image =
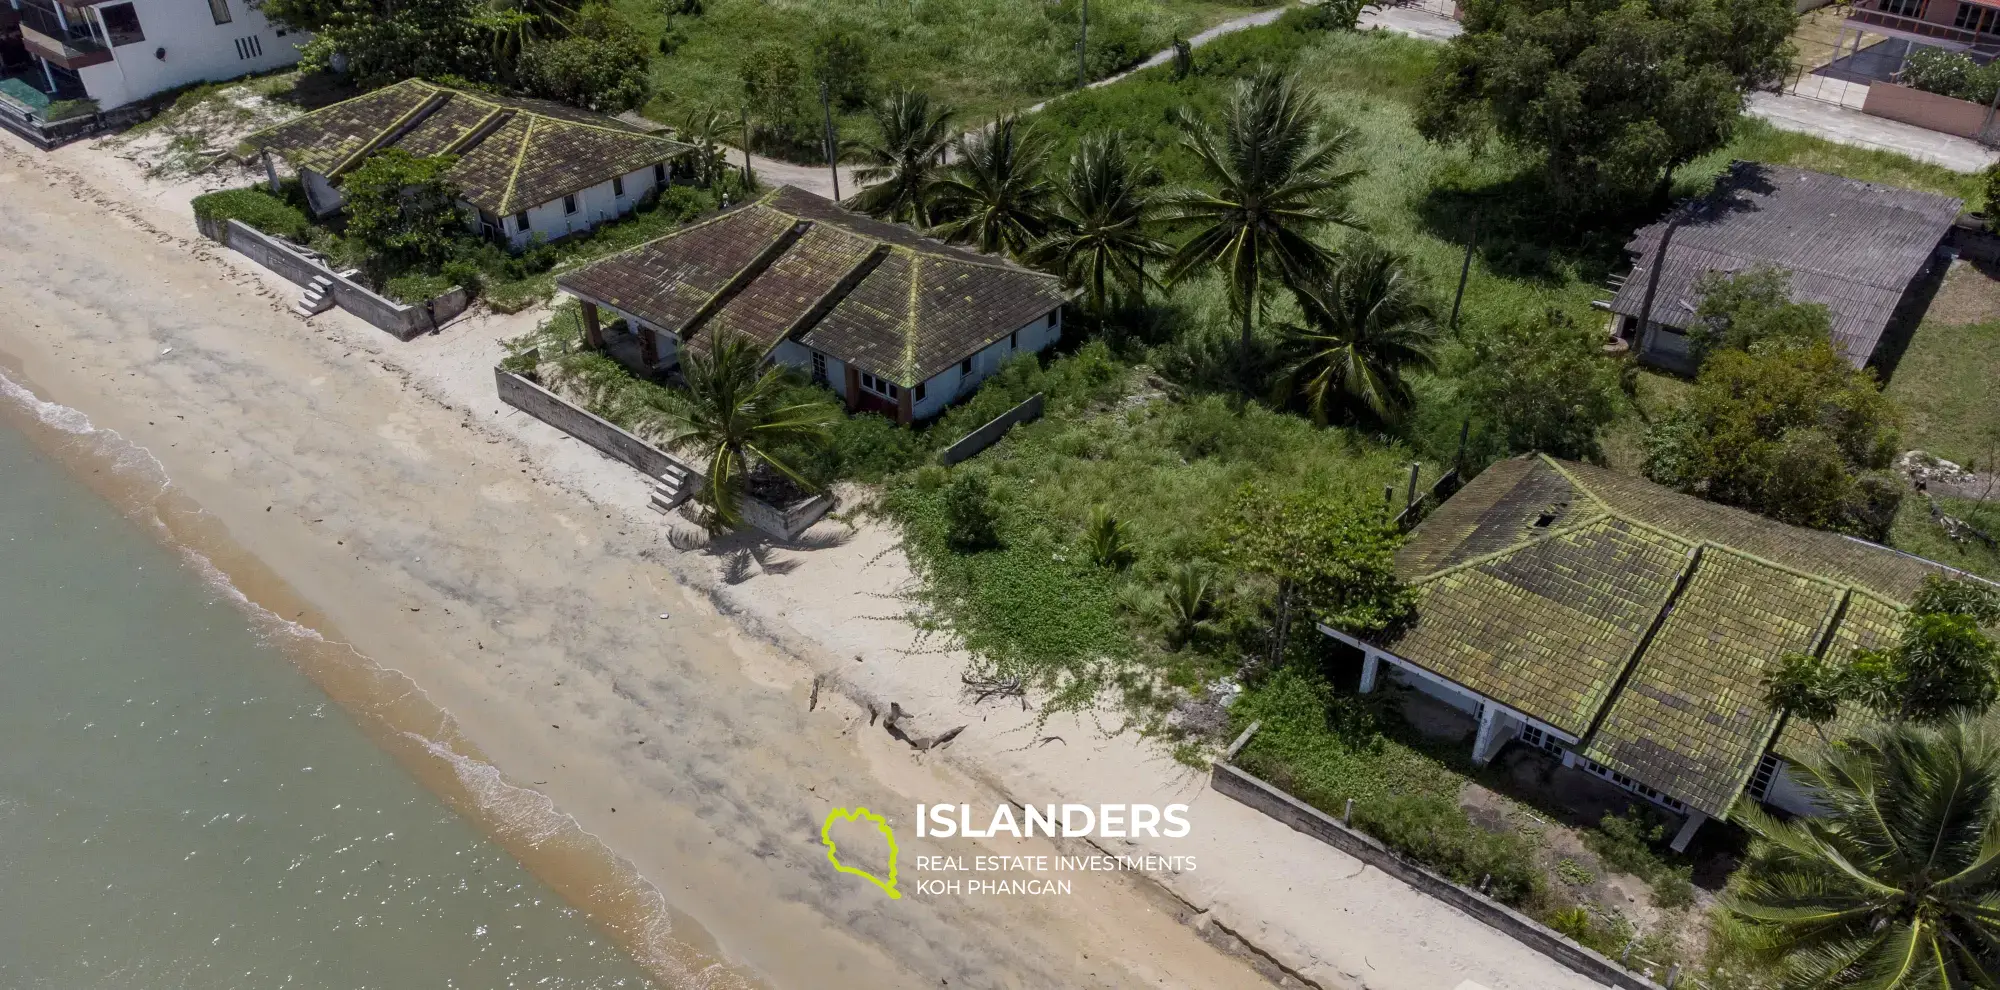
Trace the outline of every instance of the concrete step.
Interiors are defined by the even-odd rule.
[[[324,275],[314,275],[311,280],[311,286],[323,291],[329,290],[333,286],[333,281],[331,277]]]
[[[299,301],[291,310],[303,318],[308,318],[315,316],[324,311],[322,307],[317,309],[307,305],[304,301]]]

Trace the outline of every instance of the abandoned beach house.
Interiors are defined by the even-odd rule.
[[[1913,327],[1927,298],[1926,279],[1941,274],[1941,248],[1963,206],[1958,199],[1779,166],[1740,161],[1733,164],[1709,196],[1683,204],[1662,221],[1640,229],[1626,247],[1634,265],[1608,306],[1615,315],[1613,337],[1649,363],[1685,373],[1694,371],[1685,334],[1701,301],[1700,280],[1710,272],[1735,273],[1766,264],[1789,272],[1792,299],[1828,307],[1836,348],[1858,368],[1870,362],[1887,329]]]
[[[559,277],[558,288],[581,301],[587,343],[608,350],[649,373],[670,370],[688,353],[702,353],[724,335],[743,334],[775,361],[800,369],[841,395],[849,409],[880,412],[906,424],[935,415],[1020,353],[1040,351],[1060,339],[1065,294],[1056,278],[927,238],[907,228],[861,216],[808,192],[784,186],[764,197]]]
[[[470,228],[517,251],[540,241],[557,241],[630,213],[650,193],[670,182],[673,163],[692,148],[607,117],[548,102],[467,92],[413,78],[327,107],[247,136],[236,152],[247,161],[262,158],[273,183],[277,182],[272,156],[296,169],[313,213],[320,217],[342,209],[341,179],[374,154],[393,147],[417,156],[456,156],[447,177],[458,187]]]
[[[1391,640],[1366,642],[1323,626],[1321,631],[1361,651],[1363,692],[1394,680],[1476,719],[1472,759],[1485,765],[1511,740],[1544,751],[1566,766],[1606,780],[1686,819],[1673,844],[1679,851],[1708,818],[1726,819],[1740,794],[1795,814],[1812,812],[1812,794],[1785,770],[1860,724],[1861,716],[1849,711],[1821,729],[1766,708],[1764,678],[1788,651],[1810,652],[1844,662],[1856,649],[1886,647],[1900,636],[1902,612],[1927,575],[1953,576],[1944,566],[1838,534],[1792,527],[1600,468],[1533,455],[1493,464],[1423,521],[1397,555],[1397,570],[1419,595],[1415,624]]]

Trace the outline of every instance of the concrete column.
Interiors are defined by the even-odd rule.
[[[857,410],[859,406],[861,393],[859,376],[859,372],[853,364],[849,363],[844,366],[844,389],[846,409],[850,412]]]
[[[1675,852],[1685,852],[1696,832],[1706,822],[1707,817],[1704,813],[1691,809],[1683,825],[1670,844],[1671,850]]]
[[[1376,688],[1382,664],[1380,655],[1371,651],[1366,654],[1359,689],[1360,693],[1372,693]]]
[[[649,372],[658,364],[659,360],[658,338],[655,329],[649,325],[641,323],[639,329],[642,363]]]
[[[282,186],[272,156],[268,149],[264,149],[259,153],[265,171],[269,189],[274,194],[280,194]]]
[[[602,332],[597,304],[586,300],[580,303],[586,346],[590,350],[601,351],[606,348]]]
[[[1504,743],[1517,735],[1520,722],[1502,711],[1497,705],[1485,704],[1474,745],[1473,760],[1477,765],[1485,765],[1495,756]]]

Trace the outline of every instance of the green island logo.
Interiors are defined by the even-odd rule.
[[[838,872],[859,876],[874,884],[893,900],[902,897],[896,888],[897,876],[897,848],[893,832],[885,818],[864,807],[852,808],[834,808],[826,816],[820,834],[829,862]],[[837,821],[853,822],[863,820],[873,823],[888,844],[889,875],[886,881],[865,870],[843,864],[838,855],[837,845],[830,832]]]

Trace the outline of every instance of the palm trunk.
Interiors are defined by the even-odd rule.
[[[1243,391],[1246,399],[1250,397],[1254,391],[1254,383],[1252,379],[1252,343],[1254,320],[1254,311],[1257,304],[1257,283],[1253,280],[1242,305],[1241,320],[1241,335],[1239,360]]]

